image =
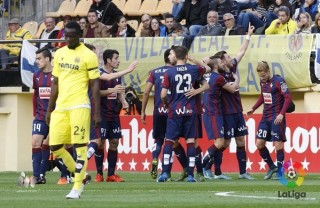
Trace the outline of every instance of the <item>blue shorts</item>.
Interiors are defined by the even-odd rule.
[[[116,119],[112,121],[108,121],[102,120],[101,123],[101,139],[118,139],[122,138],[121,128],[120,119]]]
[[[185,116],[172,118],[168,118],[167,123],[166,138],[174,141],[180,138],[180,137],[189,138],[198,138],[198,124],[197,115],[193,115],[191,116]]]
[[[200,114],[201,115],[197,115],[198,130],[198,135],[197,139],[202,139],[203,138],[202,123],[202,115]]]
[[[218,138],[224,138],[224,128],[223,115],[220,115],[212,116],[205,113],[203,116],[203,120],[204,124],[207,134],[209,140],[215,139]]]
[[[166,115],[153,115],[153,138],[156,139],[164,139],[166,135],[166,130],[167,120],[168,116]]]
[[[92,140],[96,139],[101,138],[101,128],[95,128],[95,125],[93,120],[91,121],[90,134],[90,140]]]
[[[248,135],[248,131],[244,117],[242,113],[238,113],[234,114],[225,114],[223,115],[224,121],[224,138],[229,139],[233,138],[234,137],[239,137],[243,136]]]
[[[45,121],[41,120],[33,120],[32,135],[43,135],[45,139],[49,133],[49,127],[46,123]]]
[[[263,139],[267,141],[280,141],[285,142],[286,140],[285,129],[286,131],[286,123],[285,119],[281,122],[283,123],[277,124],[279,125],[274,124],[274,120],[269,121],[265,120],[260,121],[260,122],[257,133],[257,138],[259,139]]]

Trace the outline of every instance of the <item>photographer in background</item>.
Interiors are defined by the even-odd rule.
[[[120,115],[140,115],[141,113],[142,103],[139,99],[139,98],[136,93],[136,92],[133,87],[129,86],[131,87],[126,87],[125,92],[125,98],[129,106],[129,108],[127,109],[122,109]]]

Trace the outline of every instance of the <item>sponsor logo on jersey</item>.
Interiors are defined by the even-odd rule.
[[[39,87],[39,95],[40,99],[50,99],[51,89],[50,87]]]

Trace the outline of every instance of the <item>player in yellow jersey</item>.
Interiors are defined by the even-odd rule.
[[[54,67],[52,74],[54,78],[51,88],[51,95],[47,112],[46,121],[50,126],[50,140],[49,144],[51,149],[58,158],[61,158],[70,171],[75,173],[75,182],[71,192],[65,197],[68,199],[79,199],[84,186],[82,182],[84,180],[87,167],[87,143],[89,142],[90,126],[90,101],[88,95],[88,91],[89,83],[92,90],[95,106],[94,120],[96,127],[100,126],[101,119],[100,114],[100,100],[99,83],[98,79],[100,75],[98,68],[98,59],[95,53],[90,50],[83,44],[79,42],[81,31],[80,26],[75,22],[69,22],[65,27],[65,38],[68,45],[55,52]],[[64,147],[63,144],[73,144],[75,148],[77,156],[76,162],[72,157]]]

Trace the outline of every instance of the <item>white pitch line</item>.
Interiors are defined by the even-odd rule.
[[[256,196],[240,195],[236,195],[232,194],[236,192],[234,192],[217,192],[219,193],[215,193],[215,195],[220,196],[231,197],[246,198],[263,199],[271,199],[288,200],[296,200],[298,199],[292,198],[275,197],[260,196]],[[300,199],[303,200],[316,200],[316,198],[299,198],[300,201]]]

